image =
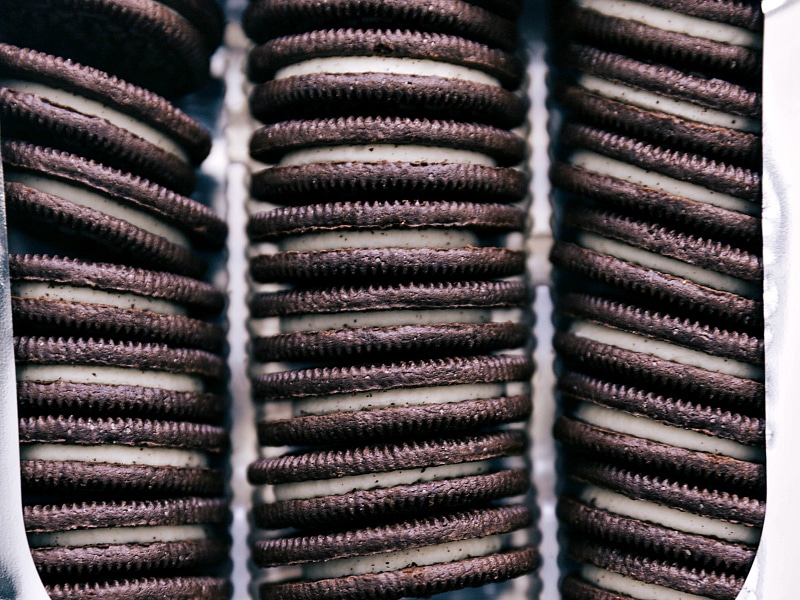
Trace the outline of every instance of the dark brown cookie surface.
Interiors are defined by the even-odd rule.
[[[527,104],[521,97],[499,86],[434,76],[398,75],[374,73],[335,74],[317,73],[270,81],[256,86],[249,98],[252,115],[264,123],[298,119],[329,118],[354,115],[381,115],[419,117],[424,113],[428,118],[451,119],[510,128],[521,124],[525,117]]]
[[[70,58],[75,61],[107,72],[168,97],[183,94],[197,88],[208,76],[208,61],[218,41],[207,37],[186,18],[171,8],[200,3],[184,2],[167,2],[129,3],[118,0],[35,0],[13,0],[8,4],[1,32],[4,40],[17,46],[37,48],[52,55]]]
[[[517,39],[516,29],[513,22],[474,4],[455,0],[437,0],[433,2],[400,2],[392,0],[377,3],[366,0],[339,0],[321,5],[312,1],[290,2],[279,0],[258,0],[250,4],[243,17],[244,28],[249,37],[260,43],[274,37],[315,29],[335,27],[362,26],[366,23],[374,27],[389,27],[452,34],[510,50],[514,49]],[[504,3],[498,6],[513,5],[517,3]]]
[[[250,157],[266,162],[277,162],[288,154],[301,149],[334,146],[410,145],[431,146],[470,151],[487,155],[493,159],[501,166],[513,165],[521,161],[525,150],[524,139],[509,131],[481,125],[448,121],[433,121],[425,119],[370,117],[348,117],[344,118],[285,121],[266,126],[255,132],[250,143]]]

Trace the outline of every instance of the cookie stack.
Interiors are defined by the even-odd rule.
[[[554,342],[560,358],[558,385],[561,413],[555,436],[561,441],[565,482],[558,510],[565,532],[563,598],[735,598],[753,561],[765,508],[764,396],[761,233],[760,134],[761,15],[758,1],[685,2],[678,0],[574,0],[559,7],[559,25],[566,34],[553,54],[557,69],[551,93],[565,115],[556,142],[551,178],[555,189],[556,239],[551,258],[556,268],[557,333]]]
[[[251,156],[264,164],[252,174],[250,223],[252,296],[250,325],[254,399],[260,408],[258,428],[262,458],[250,466],[249,479],[256,487],[253,514],[258,529],[252,551],[261,598],[350,598],[423,596],[517,577],[536,568],[538,553],[524,542],[532,511],[520,499],[530,488],[523,458],[527,441],[522,424],[530,413],[529,329],[521,237],[528,178],[520,167],[526,148],[518,128],[524,123],[526,104],[520,91],[524,70],[515,53],[520,2],[334,0],[326,3],[279,0],[252,0],[244,14],[244,28],[255,43],[249,62],[252,113],[263,125],[251,139]]]
[[[195,192],[195,169],[210,151],[211,139],[207,130],[157,93],[173,96],[196,90],[208,74],[208,60],[222,33],[221,11],[214,1],[128,3],[115,0],[19,2],[8,0],[0,27],[0,116],[5,193],[9,217],[11,286],[20,422],[20,445],[24,517],[33,559],[52,598],[229,597],[226,462],[224,331],[219,324],[225,297],[209,283],[210,265],[225,242],[226,226],[207,206],[188,197]]]

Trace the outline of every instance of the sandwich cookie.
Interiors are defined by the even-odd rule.
[[[654,61],[675,65],[694,71],[753,82],[761,76],[763,17],[757,4],[734,0],[696,3],[641,0],[573,0],[561,14],[561,23],[569,28],[571,37],[608,49]]]
[[[267,373],[258,376],[253,382],[255,400],[272,404],[281,401],[292,401],[291,416],[276,418],[275,411],[266,406],[258,426],[259,443],[270,446],[336,444],[357,440],[409,439],[424,436],[467,433],[502,424],[526,420],[531,413],[531,399],[528,384],[534,367],[524,356],[490,356],[437,359],[353,367],[331,367]]]
[[[172,97],[196,90],[208,77],[210,56],[220,43],[224,23],[221,9],[214,0],[148,0],[131,4],[122,0],[38,0],[34,2],[11,0],[0,33],[5,42],[39,50],[99,69],[165,96]]]
[[[102,263],[90,263],[54,257],[33,255],[10,255],[9,260],[12,285],[12,309],[15,331],[18,335],[52,335],[94,337],[107,337],[120,341],[161,342],[173,346],[198,348],[219,353],[224,343],[224,330],[220,327],[199,319],[187,316],[191,309],[212,314],[221,310],[223,298],[220,292],[208,284],[176,275],[135,269]]]
[[[663,351],[665,356],[673,356],[672,360],[701,367],[735,376],[750,378],[763,381],[763,339],[745,332],[722,330],[712,325],[646,310],[635,305],[582,294],[566,294],[558,301],[561,313],[579,321],[571,327],[573,332],[581,331],[596,341],[613,340],[624,348],[647,352],[652,349],[657,354],[661,345],[640,340],[650,339],[663,341],[670,346]],[[628,337],[626,333],[633,333],[637,340]],[[690,352],[682,352],[681,347],[686,348]],[[710,357],[705,360],[699,353]],[[591,320],[594,324],[583,326]]]
[[[223,357],[202,350],[173,348],[158,344],[140,344],[67,338],[17,337],[14,344],[18,381],[42,383],[65,382],[88,385],[152,387],[181,392],[204,392],[207,385],[211,387],[222,382],[226,373]]]
[[[609,600],[645,600],[649,598],[670,598],[685,600],[735,600],[745,581],[745,574],[731,574],[703,568],[676,564],[646,556],[638,555],[626,549],[604,545],[581,537],[569,543],[569,552],[572,557],[585,562],[580,571],[582,580],[568,582],[568,594],[562,597],[571,599],[586,598]]]
[[[159,96],[94,69],[46,54],[3,44],[0,48],[0,108],[5,135],[71,152],[153,181],[180,193],[189,194],[194,190],[194,169],[208,154],[211,144],[210,135],[202,126]]]
[[[760,216],[761,206],[761,177],[760,172],[731,164],[716,161],[700,155],[681,152],[670,148],[650,145],[636,139],[576,123],[568,123],[562,128],[561,140],[565,145],[576,149],[569,159],[570,164],[589,171],[660,191],[752,216]]]
[[[434,61],[450,68],[457,67],[479,71],[499,81],[503,87],[513,90],[521,85],[525,72],[523,63],[514,55],[461,37],[433,32],[393,29],[366,29],[340,28],[309,31],[275,38],[256,46],[251,50],[248,61],[248,77],[255,83],[262,83],[274,78],[279,71],[296,63],[316,59],[326,59],[334,57],[387,57],[419,61]]]
[[[695,313],[706,319],[719,319],[753,331],[763,326],[763,308],[761,303],[763,270],[760,257],[748,251],[704,237],[689,235],[649,222],[610,211],[572,203],[565,208],[562,219],[563,229],[551,252],[551,263],[581,277],[581,286],[586,279],[599,282],[623,292],[626,297],[640,296],[640,301],[651,306],[668,305],[670,313]]]
[[[399,442],[395,444],[289,454],[273,459],[262,459],[249,466],[248,479],[257,486],[254,517],[258,526],[267,529],[290,527],[305,528],[346,523],[363,523],[477,507],[502,498],[524,494],[529,486],[529,478],[521,458],[526,443],[523,431],[506,431],[459,438]]]
[[[518,37],[516,25],[513,21],[520,13],[522,3],[514,0],[500,2],[447,0],[401,2],[396,0],[376,2],[372,0],[334,0],[323,5],[310,1],[293,2],[284,0],[256,0],[249,5],[243,16],[243,26],[248,36],[259,44],[274,38],[318,29],[361,27],[366,23],[371,27],[380,28],[388,27],[455,35],[510,51],[515,49]]]
[[[316,598],[417,597],[505,580],[532,571],[539,564],[536,549],[515,544],[510,533],[530,525],[533,518],[528,508],[519,505],[480,509],[338,533],[279,538],[254,542],[254,559],[259,566],[268,567],[296,564],[302,565],[302,579],[261,585],[261,598]]]
[[[506,202],[521,200],[527,191],[527,177],[520,171],[509,167],[523,159],[524,141],[512,132],[480,125],[403,118],[365,117],[282,122],[263,128],[255,133],[251,141],[251,157],[278,164],[253,175],[252,190],[255,197],[279,204],[295,204],[328,199],[339,200],[345,195],[357,200],[359,196],[380,194],[382,198],[457,199],[461,201]]]
[[[453,202],[404,201],[349,202],[281,209],[253,215],[248,228],[251,244],[251,275],[258,282],[285,281],[291,282],[371,278],[401,280],[443,279],[466,280],[505,277],[522,273],[524,266],[523,252],[504,247],[504,234],[522,230],[525,214],[516,207]],[[277,242],[278,248],[267,246],[262,248],[259,244]]]
[[[556,85],[556,96],[564,106],[599,127],[611,129],[623,134],[729,161],[760,167],[761,151],[761,91],[719,79],[707,78],[662,65],[638,61],[631,57],[585,46],[573,45],[563,52],[562,64],[574,73],[570,83]]]
[[[520,282],[477,282],[473,283],[414,285],[360,288],[335,288],[259,294],[252,299],[250,325],[253,357],[259,361],[330,362],[374,360],[394,356],[459,355],[477,354],[524,345],[526,338],[526,326],[518,313],[513,320],[514,312],[521,313],[527,298],[526,287]],[[278,318],[280,334],[267,336],[262,324],[270,325]]]
[[[219,249],[224,242],[227,230],[224,222],[206,207],[191,199],[174,193],[162,187],[70,154],[17,142],[3,142],[3,156],[11,225],[37,236],[42,222],[50,225],[73,243],[65,245],[66,254],[85,253],[98,258],[99,249],[92,246],[101,246],[105,255],[110,253],[125,263],[197,277],[202,275],[206,268],[204,259],[191,249]],[[59,243],[50,236],[45,242]]]
[[[189,495],[204,496],[222,496],[224,489],[224,470],[215,467],[215,459],[228,447],[228,438],[224,428],[213,425],[125,418],[81,418],[60,415],[20,418],[20,447],[23,495],[23,502],[30,503],[40,498],[87,496],[98,497],[164,497]]]
[[[381,29],[369,21],[369,28],[338,29],[328,23],[320,30],[302,30],[296,34],[276,39],[254,49],[249,68],[257,83],[249,99],[252,115],[267,124],[286,121],[352,117],[403,117],[413,119],[423,118],[487,125],[508,129],[522,125],[528,108],[524,97],[514,91],[520,84],[523,71],[514,55],[441,31],[427,33],[416,29]]]
[[[231,517],[226,500],[185,497],[174,499],[147,501],[112,501],[30,506],[24,507],[25,524],[32,555],[42,578],[50,585],[57,587],[65,597],[88,597],[74,595],[78,590],[95,587],[105,588],[99,597],[124,597],[123,592],[133,584],[134,589],[144,583],[133,580],[143,578],[205,575],[228,560],[229,543],[225,529]]]

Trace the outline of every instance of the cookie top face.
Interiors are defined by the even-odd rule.
[[[293,2],[265,0],[250,3],[244,14],[243,23],[246,32],[250,38],[259,43],[275,37],[312,30],[356,26],[393,27],[455,35],[506,50],[514,50],[517,40],[517,31],[512,21],[473,4],[456,0],[438,0],[432,3],[391,1],[378,3],[362,0],[340,0],[322,5],[312,2]]]
[[[144,89],[127,83],[98,70],[56,56],[0,43],[0,82],[5,88],[36,95],[62,107],[70,107],[77,112],[102,118],[149,141],[153,144],[194,164],[198,164],[209,154],[211,143],[210,134],[197,122],[162,98]]]
[[[6,181],[22,185],[60,198],[71,203],[115,217],[175,244],[186,246],[193,244],[212,249],[220,249],[228,232],[224,221],[205,206],[196,201],[138,177],[123,173],[77,155],[16,141],[3,141],[3,162]]]
[[[185,17],[174,9],[186,5],[209,5],[205,3],[167,1],[163,3],[152,1],[131,4],[116,0],[82,0],[76,4],[59,0],[39,0],[32,2],[14,0],[9,4],[2,30],[3,39],[18,46],[36,48],[53,55],[65,57],[107,72],[168,97],[184,94],[197,88],[208,76],[208,60],[216,45],[215,33],[209,38],[190,22],[195,16]]]
[[[501,82],[505,88],[514,89],[520,85],[524,72],[522,65],[516,56],[463,38],[431,32],[390,29],[353,29],[347,28],[310,31],[276,38],[257,46],[251,50],[248,63],[248,74],[254,82],[260,83],[272,78],[282,69],[296,63],[314,59],[338,57],[384,57],[420,61],[432,61],[446,65],[454,65],[483,72]]]
[[[598,45],[661,62],[676,64],[709,73],[721,73],[741,79],[756,80],[760,75],[762,41],[759,11],[751,6],[749,11],[739,3],[729,2],[706,3],[706,9],[712,4],[716,4],[716,11],[707,11],[701,16],[687,3],[681,4],[660,2],[614,2],[607,0],[577,0],[563,15],[577,36]],[[740,13],[750,12],[749,18]]]

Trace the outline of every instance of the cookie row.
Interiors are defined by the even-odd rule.
[[[0,116],[5,194],[9,217],[11,290],[16,359],[24,519],[33,560],[50,596],[56,598],[167,596],[174,598],[228,598],[232,589],[225,573],[229,559],[228,524],[225,334],[220,317],[225,297],[207,281],[227,235],[225,222],[196,199],[196,168],[211,150],[211,137],[205,127],[158,94],[178,95],[198,88],[208,74],[209,57],[221,39],[222,11],[214,1],[128,3],[110,0],[97,2],[8,2],[0,29]]]
[[[550,258],[556,267],[556,346],[560,364],[558,387],[561,414],[554,429],[561,444],[565,485],[557,511],[568,532],[564,549],[566,572],[561,591],[565,598],[735,598],[753,561],[765,508],[764,397],[760,163],[761,157],[761,15],[757,2],[691,2],[575,0],[560,8],[558,17],[568,34],[555,52],[558,72],[551,91],[565,117],[557,138],[551,179],[555,187],[556,241]]]
[[[249,231],[251,288],[250,319],[253,399],[259,404],[258,431],[262,457],[247,472],[255,487],[253,516],[259,531],[253,546],[256,585],[261,598],[384,598],[417,597],[510,579],[535,570],[539,557],[524,533],[533,519],[524,497],[530,486],[524,459],[527,440],[521,425],[531,412],[528,305],[522,244],[528,178],[523,169],[525,100],[519,90],[525,69],[515,52],[519,2],[333,2],[327,5],[253,0],[245,12],[243,26],[256,44],[249,57],[251,113],[264,124],[251,136],[251,157],[265,164],[252,173]],[[290,580],[272,568],[298,565],[298,578]]]

